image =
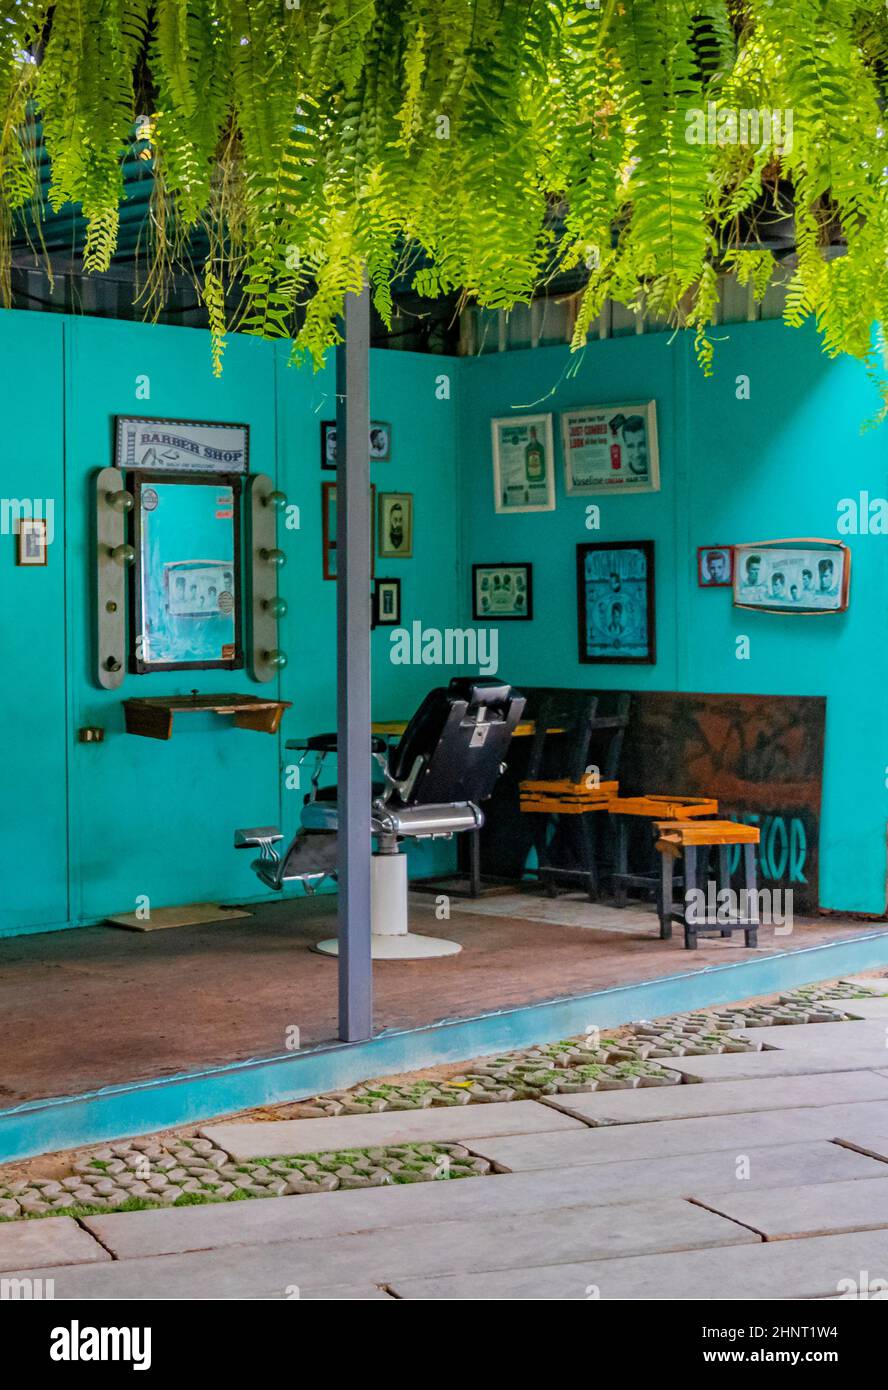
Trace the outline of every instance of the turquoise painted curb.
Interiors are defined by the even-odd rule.
[[[444,1020],[418,1029],[384,1032],[365,1043],[330,1045],[74,1095],[31,1102],[0,1112],[0,1162],[191,1124],[262,1105],[286,1102],[353,1085],[365,1079],[515,1049],[578,1034],[591,1025],[604,1028],[767,994],[888,965],[888,929],[846,941],[803,948],[756,960],[713,966],[707,969],[462,1019]]]

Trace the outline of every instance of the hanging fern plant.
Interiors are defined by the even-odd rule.
[[[488,308],[528,303],[540,282],[562,269],[589,267],[573,345],[579,346],[606,298],[649,309],[694,332],[700,361],[709,370],[719,270],[732,267],[761,299],[775,265],[775,250],[756,229],[779,190],[790,189],[794,240],[786,319],[794,325],[813,317],[828,353],[849,352],[876,367],[873,327],[888,318],[888,189],[884,108],[888,81],[888,21],[884,0],[157,0],[0,0],[0,290],[8,294],[10,241],[15,222],[41,201],[35,152],[38,124],[51,166],[50,207],[79,203],[86,221],[85,269],[107,270],[115,251],[125,158],[140,116],[149,135],[153,172],[151,297],[156,305],[170,261],[197,233],[209,241],[202,286],[219,371],[224,335],[231,326],[267,337],[295,337],[294,354],[320,363],[335,340],[344,296],[369,279],[377,308],[389,320],[393,277],[410,273],[415,289],[428,297],[455,292]],[[224,285],[238,279],[245,289],[241,311],[226,323]]]

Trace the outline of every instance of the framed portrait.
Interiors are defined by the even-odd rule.
[[[138,674],[167,670],[202,669],[236,669],[243,666],[241,581],[240,506],[241,475],[155,474],[140,472],[133,475],[131,487],[135,502],[132,514],[133,541],[136,557],[133,569],[130,667]]]
[[[21,566],[43,566],[47,565],[48,535],[46,519],[23,517],[18,521],[16,563]]]
[[[237,423],[179,420],[156,417],[139,417],[117,416],[115,420],[115,466],[125,470],[169,471],[179,474],[194,472],[236,474],[246,474],[249,466],[249,425]]]
[[[656,412],[656,403],[652,400],[642,403],[586,407],[562,413],[561,424],[566,489],[567,495],[590,495],[608,493],[631,494],[658,491],[660,487]]]
[[[369,457],[371,462],[391,460],[391,443],[392,427],[388,422],[372,421],[369,430]],[[337,465],[336,420],[321,421],[321,468],[333,471]]]
[[[530,620],[533,615],[532,566],[526,563],[501,563],[497,564],[473,564],[472,570],[473,620]]]
[[[379,554],[381,558],[393,559],[413,557],[413,495],[406,493],[387,493],[379,494],[378,524]]]
[[[698,587],[731,587],[733,582],[734,551],[732,546],[714,545],[697,547],[697,577]]]
[[[380,578],[375,581],[373,593],[372,618],[372,626],[398,626],[401,622],[401,580],[397,578]]]
[[[579,661],[583,663],[655,664],[654,545],[653,540],[578,544],[577,551]]]
[[[553,437],[551,413],[492,419],[491,424],[493,460],[493,477],[495,510],[499,513],[549,511],[555,508]]]
[[[849,599],[851,553],[847,545],[827,539],[794,538],[734,546],[733,602],[734,606],[776,613],[793,613],[811,616],[846,611]]]
[[[335,580],[337,576],[337,507],[336,503],[337,485],[331,481],[321,484],[322,496],[322,570],[324,580]],[[375,571],[374,557],[375,553],[375,520],[376,490],[375,485],[371,485],[370,516],[371,535],[370,546],[371,578]]]

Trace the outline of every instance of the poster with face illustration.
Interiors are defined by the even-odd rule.
[[[633,542],[591,543],[577,545],[578,618],[579,660],[583,663],[655,664],[654,583],[654,545],[652,541]]]
[[[568,495],[590,495],[606,493],[633,493],[658,491],[660,487],[656,413],[656,402],[649,401],[638,404],[588,407],[562,413],[561,422],[566,491]]]
[[[779,541],[736,546],[733,595],[734,606],[777,612],[812,614],[844,611],[848,605],[850,570],[850,550],[842,544],[824,540],[819,542]]]

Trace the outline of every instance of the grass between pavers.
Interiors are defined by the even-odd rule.
[[[402,1144],[264,1157],[242,1162],[232,1161],[230,1166],[249,1178],[259,1170],[285,1171],[294,1178],[303,1175],[310,1181],[308,1170],[313,1167],[326,1175],[335,1175],[344,1168],[352,1168],[358,1178],[367,1166],[376,1169],[397,1160],[398,1166],[387,1171],[385,1180],[371,1184],[377,1186],[407,1185],[419,1180],[449,1181],[487,1175],[491,1165],[477,1158],[461,1145],[416,1141]],[[183,1193],[172,1202],[138,1195],[111,1205],[80,1201],[34,1213],[23,1212],[16,1216],[0,1216],[0,1225],[67,1215],[77,1220],[92,1216],[253,1200],[262,1196],[285,1195],[308,1195],[305,1191],[282,1194],[236,1189],[228,1194],[216,1195],[221,1183],[207,1182],[203,1192]],[[109,1161],[94,1158],[90,1166],[100,1173],[108,1172]],[[346,1187],[318,1188],[317,1191],[354,1190]]]
[[[300,1115],[305,1118],[536,1098],[591,1090],[681,1083],[677,1073],[669,1070],[670,1058],[759,1050],[755,1029],[777,1023],[798,1026],[810,1021],[839,1023],[852,1020],[844,1005],[873,997],[873,992],[840,980],[803,986],[766,1001],[740,1003],[628,1025],[628,1034],[577,1037],[539,1045],[477,1062],[460,1074],[437,1080],[379,1081],[317,1096],[300,1104]],[[888,993],[888,978],[881,992]]]
[[[50,1218],[67,1216],[77,1219],[94,1216],[116,1214],[124,1212],[168,1209],[180,1207],[215,1204],[243,1200],[256,1200],[255,1196],[238,1189],[234,1194],[221,1198],[215,1198],[210,1194],[184,1194],[173,1203],[164,1203],[141,1197],[133,1197],[118,1205],[111,1207],[85,1203],[78,1203],[38,1213],[24,1213],[18,1216],[0,1216],[0,1225],[16,1224],[22,1221],[37,1221]]]

